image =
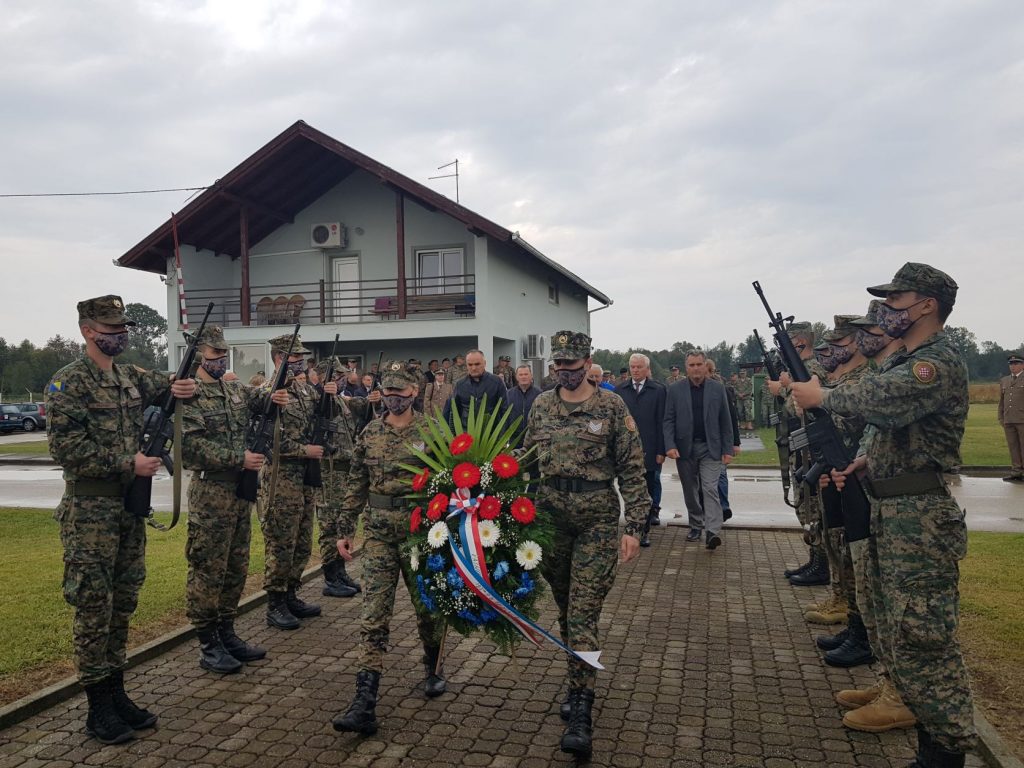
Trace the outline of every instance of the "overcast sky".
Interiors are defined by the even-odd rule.
[[[700,343],[737,342],[766,322],[749,282],[759,279],[778,309],[814,321],[867,308],[865,286],[885,282],[904,261],[926,261],[950,273],[961,287],[951,322],[1010,348],[1024,340],[1021,306],[1024,286],[1024,5],[1018,0],[907,0],[679,2],[366,2],[259,0],[228,2],[0,0],[0,193],[106,191],[208,185],[298,118],[424,183],[439,164],[460,158],[462,203],[512,230],[613,298],[615,305],[592,316],[596,346],[665,348],[681,338]],[[166,311],[164,288],[155,275],[112,267],[111,262],[185,204],[187,192],[133,197],[0,199],[0,335],[13,342],[77,334],[75,301],[111,291]],[[454,198],[452,182],[436,181],[432,187]]]

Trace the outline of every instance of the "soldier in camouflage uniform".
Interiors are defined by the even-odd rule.
[[[465,355],[457,354],[454,359],[454,361],[448,372],[448,380],[453,388],[464,378],[468,375]]]
[[[665,382],[666,387],[670,386],[687,378],[680,372],[680,368],[677,364],[670,367],[670,374],[666,377]]]
[[[424,463],[413,453],[412,446],[424,447],[421,430],[427,417],[412,410],[417,388],[415,374],[399,361],[388,361],[382,371],[383,398],[387,412],[384,418],[372,421],[363,431],[357,441],[342,503],[341,532],[338,549],[344,559],[351,559],[351,543],[359,513],[366,507],[363,530],[365,538],[362,551],[364,590],[362,613],[360,670],[356,677],[356,694],[348,709],[333,719],[334,730],[372,734],[377,728],[375,709],[384,656],[388,648],[390,619],[393,613],[397,579],[401,575],[411,596],[416,594],[415,582],[407,559],[402,557],[400,547],[409,534],[409,471],[399,465],[422,467]],[[429,697],[440,696],[447,688],[439,662],[442,628],[415,598],[413,602],[419,634],[423,644],[426,675],[423,692]]]
[[[323,479],[323,503],[317,505],[318,541],[325,583],[322,594],[331,597],[351,597],[361,591],[361,586],[347,575],[344,559],[339,556],[337,545],[340,534],[339,527],[345,483],[358,434],[373,417],[373,404],[381,401],[380,391],[374,390],[365,398],[335,397],[332,402],[333,416],[330,449],[321,461],[321,475]],[[321,376],[326,376],[330,361],[325,359],[315,368]],[[339,360],[335,358],[334,378],[336,382],[344,373]]]
[[[109,295],[78,302],[79,326],[86,345],[86,355],[56,372],[48,385],[46,395],[48,444],[52,459],[63,467],[66,490],[53,518],[59,523],[64,553],[63,594],[74,610],[74,650],[80,679],[88,698],[87,733],[104,743],[120,743],[134,738],[134,731],[154,726],[157,716],[136,706],[125,693],[124,676],[129,620],[137,605],[139,592],[145,577],[145,521],[125,510],[124,495],[134,477],[153,477],[162,461],[139,453],[139,436],[145,407],[170,391],[178,398],[187,399],[195,393],[195,380],[170,383],[167,374],[146,371],[131,365],[115,365],[113,359],[127,348],[127,326],[136,324],[124,315],[124,305],[119,296]]]
[[[549,363],[548,366],[548,372],[546,376],[542,377],[540,385],[540,389],[543,391],[548,391],[555,388],[557,384],[557,378],[555,374],[554,365]]]
[[[316,389],[307,383],[305,374],[308,351],[297,337],[287,363],[289,371],[288,404],[280,409],[276,427],[279,436],[270,469],[268,498],[260,521],[265,543],[265,564],[264,587],[268,594],[267,624],[287,631],[300,628],[300,619],[321,615],[320,606],[306,603],[296,595],[302,575],[312,550],[313,522],[317,500],[322,490],[304,484],[306,461],[321,461],[324,447],[311,444],[312,420],[319,398]],[[280,365],[291,341],[291,334],[285,334],[269,340],[275,365]],[[324,385],[337,394],[336,382]]]
[[[738,417],[741,428],[749,430],[753,428],[752,420],[753,418],[753,388],[752,380],[748,377],[745,369],[741,369],[734,384],[736,393]]]
[[[865,486],[872,504],[872,537],[868,544],[869,578],[875,580],[880,602],[876,613],[878,644],[884,662],[906,704],[918,720],[917,768],[964,766],[965,755],[977,742],[970,685],[957,638],[959,562],[966,554],[967,539],[964,515],[942,476],[958,464],[969,402],[967,371],[962,356],[944,332],[945,321],[955,302],[957,285],[948,275],[926,264],[909,263],[902,266],[890,283],[869,288],[871,294],[886,298],[878,313],[878,326],[889,336],[902,339],[905,349],[888,358],[877,373],[845,388],[824,392],[816,381],[793,385],[794,396],[802,408],[824,407],[841,416],[861,415],[868,423],[862,443],[863,455],[843,471],[832,473],[838,486],[851,471],[866,471]]]
[[[785,571],[784,575],[794,584],[800,586],[828,585],[830,579],[826,555],[822,545],[820,525],[822,510],[817,489],[809,489],[805,483],[797,483],[795,475],[801,461],[806,467],[808,456],[805,450],[791,453],[791,473],[793,477],[792,486],[798,495],[796,514],[805,532],[805,537],[810,549],[810,558],[805,564]],[[818,376],[821,381],[827,381],[827,374],[814,357],[815,334],[809,322],[793,322],[787,327],[787,332],[809,373]],[[781,417],[789,419],[790,433],[806,424],[803,414],[799,414],[790,394],[789,385],[793,382],[787,372],[782,372],[778,381],[769,381],[768,386],[773,396],[785,397],[785,410]]]
[[[591,338],[581,332],[559,331],[552,336],[551,347],[558,383],[555,389],[539,394],[531,409],[522,448],[536,447],[542,481],[537,504],[552,515],[555,528],[554,548],[543,559],[542,568],[559,610],[559,623],[563,641],[575,650],[598,651],[598,623],[604,599],[614,583],[617,554],[625,564],[639,552],[640,538],[651,504],[644,479],[644,455],[636,425],[621,397],[584,380],[590,363]],[[574,657],[569,659],[569,690],[561,711],[568,724],[561,741],[561,750],[584,758],[591,753],[595,671]],[[619,502],[611,481],[617,477],[625,504],[626,528],[618,544]]]
[[[186,404],[183,413],[183,458],[185,467],[193,472],[189,488],[189,509],[186,557],[189,565],[186,587],[186,613],[197,632],[200,645],[200,668],[221,673],[237,672],[247,662],[265,658],[266,650],[244,643],[234,631],[234,621],[248,572],[251,530],[251,503],[237,497],[236,491],[241,469],[260,471],[265,457],[245,449],[244,440],[251,416],[261,410],[265,394],[259,389],[243,385],[239,380],[226,380],[229,347],[219,326],[206,326],[198,342],[202,362],[196,374],[201,384],[195,397]],[[288,403],[286,393],[277,394],[278,404]]]
[[[493,372],[497,376],[503,381],[507,390],[511,390],[516,384],[514,369],[510,365],[511,361],[511,357],[507,355],[503,355],[499,357],[498,364]]]

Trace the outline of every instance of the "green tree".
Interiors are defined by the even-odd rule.
[[[167,332],[167,321],[158,311],[142,303],[130,303],[125,306],[125,313],[136,322],[136,326],[129,326],[129,346],[123,356],[125,362],[134,363],[146,368],[165,369],[167,365],[166,336]]]

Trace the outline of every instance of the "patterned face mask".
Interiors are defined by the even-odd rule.
[[[295,377],[306,374],[307,369],[307,364],[305,360],[301,360],[294,362],[289,362],[287,365],[289,372]]]
[[[836,362],[836,366],[842,365],[849,361],[852,357],[856,348],[852,342],[844,346],[830,344],[832,352],[832,357]]]
[[[415,400],[415,396],[389,395],[383,395],[382,400],[388,411],[396,415],[400,415],[409,409]]]
[[[106,355],[114,357],[124,352],[128,344],[128,335],[127,331],[116,333],[97,333],[95,339],[95,343],[98,349]]]
[[[814,357],[826,372],[831,373],[837,368],[839,364],[832,354],[831,346],[826,350],[814,350]]]
[[[883,334],[874,334],[862,329],[857,331],[856,343],[862,354],[869,358],[873,358],[878,354],[888,345],[888,338]]]
[[[218,380],[228,371],[228,358],[225,356],[220,358],[210,359],[204,359],[201,365],[204,371],[214,379]]]
[[[556,371],[555,373],[557,380],[559,386],[571,391],[575,390],[584,382],[586,375],[585,366],[578,369],[572,370],[565,369]]]
[[[928,300],[925,298],[903,309],[896,309],[887,304],[880,305],[877,310],[877,323],[882,332],[893,339],[901,338],[909,330],[916,321],[911,319],[909,309]]]

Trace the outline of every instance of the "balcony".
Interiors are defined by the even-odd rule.
[[[442,277],[345,281],[320,280],[312,283],[304,283],[250,286],[248,312],[243,312],[242,290],[232,288],[186,289],[186,305],[190,320],[194,322],[202,317],[209,302],[215,302],[209,321],[227,328],[270,325],[289,325],[300,321],[304,326],[342,323],[375,322],[399,319],[437,319],[474,317],[476,304],[475,275],[467,274]]]

